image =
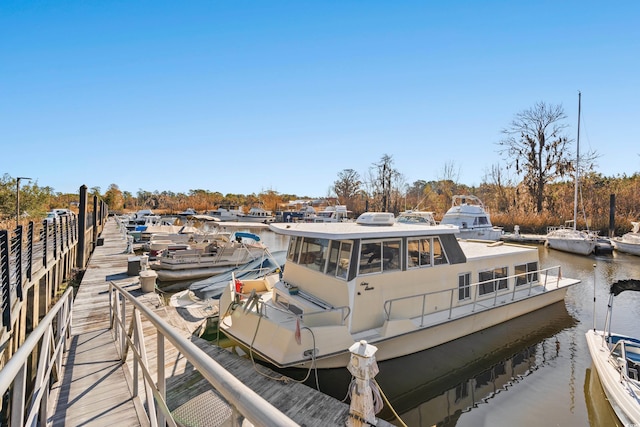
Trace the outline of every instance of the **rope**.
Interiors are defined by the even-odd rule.
[[[374,411],[375,414],[379,413],[384,407],[384,402],[381,396],[381,391],[374,379],[370,379],[369,384],[371,389],[373,401]],[[357,383],[357,378],[353,376],[348,388],[348,392],[347,396],[352,396],[355,390]]]
[[[256,305],[256,309],[258,313],[258,322],[256,326],[252,340],[249,346],[249,355],[253,365],[255,371],[261,375],[265,377],[276,381],[280,381],[286,383],[292,381],[298,383],[304,383],[310,376],[311,370],[315,368],[315,351],[313,353],[312,358],[312,362],[309,368],[305,377],[301,380],[297,380],[283,375],[279,377],[274,377],[264,372],[259,369],[253,356],[253,349],[255,341],[259,328],[262,316]],[[315,349],[315,337],[312,331],[307,326],[302,329],[306,329],[311,332],[313,340],[313,348]],[[316,388],[320,391],[319,386],[319,382],[317,373],[317,369],[315,369]]]
[[[379,385],[375,380],[375,379],[370,380],[375,383],[376,387],[379,391],[383,398],[385,402],[393,414],[403,427],[407,427],[407,425],[401,418],[394,409],[384,393]]]

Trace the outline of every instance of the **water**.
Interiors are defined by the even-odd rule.
[[[619,279],[640,278],[640,257],[619,254],[585,257],[568,254],[539,246],[541,267],[561,265],[563,276],[582,279],[581,283],[569,289],[565,301],[490,329],[439,347],[401,358],[379,363],[380,372],[375,378],[394,409],[408,426],[558,426],[611,426],[620,425],[604,396],[594,371],[584,335],[594,324],[594,289],[596,298],[595,311],[596,326],[602,329],[607,305],[609,284]],[[617,332],[640,337],[640,297],[638,293],[627,292],[616,298],[613,315],[613,326]],[[351,376],[346,369],[319,371],[317,382],[320,390],[339,399],[345,398]],[[254,230],[273,251],[286,249],[287,239],[266,230]],[[399,425],[390,408],[386,405],[378,416]],[[311,375],[306,384],[316,388],[315,376]],[[301,378],[305,373],[288,371],[289,376]]]

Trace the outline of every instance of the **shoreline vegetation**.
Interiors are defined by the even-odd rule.
[[[546,234],[548,226],[558,226],[573,218],[573,183],[569,181],[547,185],[544,210],[538,214],[533,203],[520,186],[502,186],[495,184],[484,183],[477,187],[471,187],[448,180],[426,182],[421,181],[405,186],[402,191],[394,190],[384,194],[374,191],[367,192],[360,189],[349,197],[313,197],[279,193],[271,190],[249,195],[225,194],[203,190],[191,190],[186,194],[182,193],[138,191],[136,195],[121,190],[113,183],[105,193],[101,193],[99,188],[91,188],[88,193],[105,201],[112,213],[135,212],[140,209],[151,209],[158,214],[175,214],[191,208],[201,213],[221,207],[241,208],[246,212],[251,206],[261,206],[274,212],[296,206],[290,201],[312,201],[318,211],[327,205],[345,204],[355,217],[365,211],[387,211],[396,214],[408,209],[420,209],[434,212],[435,219],[439,221],[450,206],[452,196],[458,194],[471,194],[480,198],[491,216],[492,223],[511,233],[517,224],[521,233]],[[611,178],[592,173],[581,178],[581,195],[579,202],[577,228],[598,231],[601,236],[609,236],[611,200],[615,198],[615,226],[613,235],[621,235],[631,230],[631,222],[640,219],[640,174]],[[29,183],[20,187],[20,198],[21,224],[26,225],[30,221],[41,222],[49,211],[55,208],[69,208],[76,213],[78,194],[56,194],[49,188]],[[5,175],[0,185],[0,229],[14,229],[16,222],[16,189],[15,180]]]

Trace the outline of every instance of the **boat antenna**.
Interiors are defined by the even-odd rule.
[[[581,93],[582,92],[578,91],[579,98],[578,107],[578,121],[577,134],[576,165],[575,171],[574,206],[574,213],[573,217],[574,221],[573,226],[574,232],[576,229],[577,212],[578,198],[579,176],[579,159],[580,155],[579,152],[580,130],[581,103]]]
[[[429,196],[425,195],[415,206],[413,209],[416,210],[418,210],[420,205],[421,205],[424,200]],[[406,196],[405,198],[405,211],[406,209]]]
[[[594,262],[593,266],[594,270],[593,287],[593,329],[595,332],[596,328],[596,265]]]

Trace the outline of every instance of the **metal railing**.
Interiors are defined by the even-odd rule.
[[[493,300],[491,305],[496,307],[498,296],[511,295],[511,301],[516,300],[516,291],[528,290],[527,296],[530,296],[534,286],[541,286],[546,292],[548,284],[548,274],[550,270],[557,270],[558,272],[555,277],[556,286],[558,286],[561,276],[560,271],[561,266],[556,266],[534,271],[492,279],[472,284],[463,288],[459,287],[413,295],[386,300],[383,304],[386,320],[391,320],[393,304],[403,301],[417,300],[421,302],[422,309],[420,314],[421,320],[420,326],[424,326],[424,318],[428,313],[426,308],[428,299],[448,294],[449,305],[446,309],[438,311],[448,310],[448,319],[452,318],[454,308],[472,304],[472,312],[476,311],[476,304]],[[460,300],[462,304],[456,304],[455,293],[465,289],[472,290],[474,291],[469,293],[475,296],[471,299]],[[493,291],[480,295],[480,287],[487,284],[493,284]],[[523,284],[517,284],[517,279],[523,277],[529,277],[533,275],[539,280],[528,280]],[[512,282],[514,288],[499,288],[499,283],[503,281]],[[541,276],[545,277],[541,280]]]
[[[257,426],[298,426],[296,423],[228,372],[206,353],[184,337],[171,326],[120,286],[110,282],[110,310],[111,326],[120,349],[120,353],[124,361],[131,349],[133,368],[134,396],[138,396],[138,377],[141,372],[147,398],[146,413],[152,426],[162,425],[177,426],[166,402],[165,353],[165,342],[169,341],[194,368],[207,380],[232,408],[234,420],[238,414]],[[155,378],[149,368],[141,315],[154,325],[157,331],[157,366]],[[133,308],[130,318],[130,325],[126,326],[127,314],[127,303]]]
[[[269,318],[269,311],[277,312],[293,320],[297,318],[304,322],[304,318],[321,317],[326,318],[333,313],[338,314],[339,312],[340,325],[344,325],[350,314],[351,310],[349,306],[343,306],[335,307],[325,304],[326,308],[315,311],[296,313],[288,308],[292,305],[286,306],[281,301],[273,301],[273,304],[265,304],[261,302],[259,294],[246,295],[237,292],[235,286],[236,280],[234,271],[231,280],[228,285],[231,292],[231,299],[232,303],[240,300],[244,300],[244,310],[249,311],[255,309],[256,313],[266,318]],[[310,295],[305,295],[304,291],[299,291],[299,296],[308,301],[313,302],[310,298]]]
[[[3,409],[3,416],[7,419],[0,419],[0,425],[25,426],[46,425],[49,409],[47,403],[52,382],[57,379],[61,372],[62,358],[70,334],[71,312],[73,301],[73,295],[72,288],[68,288],[61,298],[40,322],[38,326],[32,331],[23,344],[0,371],[0,393],[9,397],[6,401],[7,407]]]

